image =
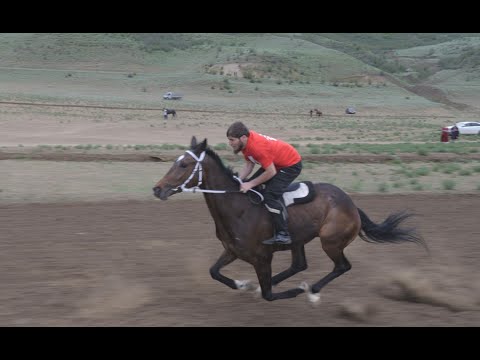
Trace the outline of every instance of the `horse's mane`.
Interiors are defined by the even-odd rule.
[[[222,160],[218,154],[212,149],[208,146],[205,151],[206,151],[206,154],[210,156],[219,166],[222,170],[228,177],[233,179],[234,176],[238,176],[238,173],[233,171],[233,168],[230,166],[225,166]]]
[[[218,154],[212,149],[208,146],[206,146],[205,151],[208,156],[209,156],[217,163],[220,168],[227,176],[228,177],[233,180],[234,176],[238,176],[238,172],[234,172],[232,167],[230,166],[225,166],[222,160]],[[194,151],[198,150],[198,147],[202,145],[201,143],[195,146],[191,146],[191,150]]]

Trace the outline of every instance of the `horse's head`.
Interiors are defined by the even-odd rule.
[[[201,143],[197,143],[196,137],[194,135],[191,141],[190,149],[188,150],[176,160],[165,176],[157,182],[153,189],[154,195],[162,200],[166,200],[170,196],[177,193],[182,192],[182,187],[191,187],[199,185],[199,172],[201,175],[201,167],[200,163],[205,155],[205,150],[207,146],[207,139],[204,139]]]

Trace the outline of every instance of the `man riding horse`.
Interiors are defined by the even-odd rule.
[[[266,185],[264,194],[265,205],[269,212],[273,221],[275,233],[273,238],[263,241],[264,244],[291,244],[291,238],[287,226],[287,212],[284,205],[282,195],[286,189],[295,179],[300,173],[302,169],[302,164],[301,157],[297,150],[291,145],[283,141],[267,136],[258,133],[249,129],[241,122],[236,122],[231,125],[227,131],[227,137],[229,141],[229,145],[233,148],[235,154],[242,152],[245,159],[245,165],[239,174],[239,179],[244,180],[251,173],[256,163],[262,166],[250,179],[240,185],[240,190],[245,193],[252,188],[264,183]]]

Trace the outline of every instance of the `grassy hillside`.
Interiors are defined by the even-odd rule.
[[[166,106],[160,95],[169,90],[183,92],[186,96],[177,106],[194,109],[261,111],[306,111],[313,106],[340,111],[346,106],[373,109],[377,107],[411,109],[415,111],[434,107],[447,111],[455,111],[451,106],[452,102],[466,104],[470,113],[478,112],[477,91],[480,82],[478,58],[480,38],[479,34],[335,34],[201,34],[125,34],[61,33],[21,34],[0,34],[0,100],[18,100],[71,102],[147,106]],[[435,91],[416,92],[414,85],[435,87]]]

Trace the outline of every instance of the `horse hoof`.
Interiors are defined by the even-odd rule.
[[[299,287],[301,289],[307,294],[307,297],[308,299],[311,304],[316,306],[316,305],[320,304],[320,293],[312,293],[310,287],[307,282],[302,282]]]
[[[309,292],[308,291],[307,296],[309,301],[311,305],[316,306],[320,304],[321,303],[320,294],[321,293],[316,293],[316,294]]]
[[[235,280],[236,288],[243,291],[252,290],[254,289],[254,286],[251,280]]]

